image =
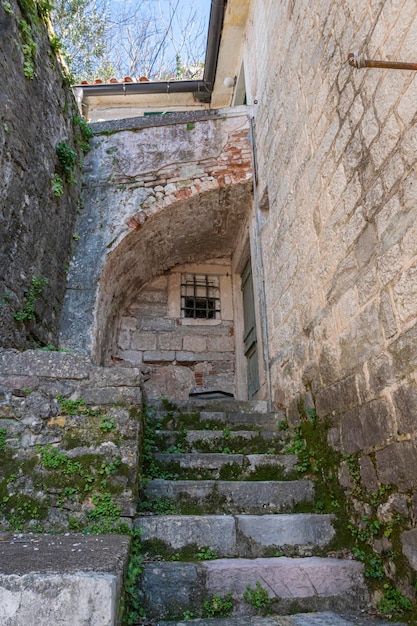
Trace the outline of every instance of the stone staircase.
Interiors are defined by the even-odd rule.
[[[245,403],[228,400],[195,401],[172,404],[165,401],[153,402],[148,409],[147,439],[145,446],[145,475],[150,476],[135,525],[141,529],[145,562],[141,585],[142,603],[148,617],[161,623],[199,618],[201,623],[232,624],[261,626],[322,625],[345,626],[368,623],[367,618],[358,612],[366,606],[368,598],[361,563],[347,558],[329,558],[327,554],[336,538],[331,515],[314,513],[314,485],[310,480],[297,479],[296,456],[285,453],[286,431],[278,428],[283,415],[268,412],[264,402]]]

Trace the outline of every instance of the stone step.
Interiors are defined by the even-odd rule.
[[[257,590],[257,582],[266,591],[270,601],[270,608],[272,612],[283,615],[296,612],[327,610],[339,611],[360,609],[368,599],[363,577],[363,564],[353,560],[312,557],[300,558],[280,558],[236,559],[222,559],[197,563],[161,562],[149,562],[145,564],[141,585],[142,603],[148,616],[159,618],[182,616],[184,612],[190,610],[195,614],[207,599],[216,594],[224,596],[231,592],[234,602],[233,615],[246,615],[254,612],[253,607],[243,598],[248,586],[253,590]]]
[[[198,514],[211,513],[234,513],[260,514],[290,512],[296,504],[303,502],[311,503],[314,495],[313,483],[309,480],[285,481],[251,481],[245,482],[239,481],[189,480],[179,480],[175,481],[160,479],[149,480],[145,493],[148,500],[152,501],[169,498],[178,509],[178,512],[186,512],[190,505],[198,508]]]
[[[73,626],[82,624],[116,626],[120,623],[118,613],[124,575],[127,565],[130,538],[124,535],[44,535],[14,535],[0,542],[0,625],[5,626],[50,626],[54,625]]]
[[[238,431],[206,430],[195,430],[176,431],[168,430],[156,430],[154,434],[155,448],[161,452],[183,452],[190,451],[212,453],[217,452],[245,454],[265,453],[270,454],[283,452],[285,448],[286,436],[272,431],[263,431],[259,432],[251,430]]]
[[[161,401],[154,401],[149,403],[147,412],[148,420],[152,423],[162,422],[171,428],[176,426],[177,428],[193,424],[199,428],[214,422],[218,427],[223,425],[233,429],[243,427],[250,429],[277,430],[281,423],[286,423],[286,417],[284,412],[268,411],[266,403],[262,401],[256,402],[239,402],[232,400],[220,400],[204,401],[200,400],[192,402],[176,402],[172,404]]]
[[[141,529],[141,537],[146,546],[154,540],[165,543],[172,554],[187,547],[194,546],[198,549],[209,548],[219,557],[250,557],[271,556],[279,551],[288,554],[301,556],[311,555],[314,550],[328,545],[336,534],[332,524],[333,515],[305,514],[279,514],[277,515],[235,515],[179,516],[175,515],[138,517],[135,522],[135,526]]]
[[[193,452],[195,453],[155,453],[153,457],[161,467],[169,466],[173,473],[180,472],[182,476],[186,471],[194,470],[201,471],[203,478],[221,478],[230,480],[247,479],[262,474],[262,480],[266,480],[263,476],[270,474],[272,479],[284,478],[295,473],[298,459],[294,454],[270,455],[256,454],[248,455],[238,454],[204,453]]]
[[[156,626],[402,626],[399,622],[389,622],[372,617],[368,617],[362,613],[349,613],[337,614],[333,612],[328,611],[324,612],[307,613],[283,616],[277,615],[270,615],[267,617],[242,616],[225,618],[205,618],[177,621],[158,621]]]
[[[172,403],[163,399],[151,399],[147,402],[147,406],[159,411],[176,410],[186,413],[191,413],[201,411],[215,412],[252,413],[257,413],[262,414],[268,412],[268,404],[266,400],[246,401],[242,401],[231,398],[223,398],[213,399],[201,397],[187,400],[176,400]],[[284,412],[278,412],[281,414]]]

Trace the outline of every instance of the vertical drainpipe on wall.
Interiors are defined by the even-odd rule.
[[[269,349],[268,332],[266,308],[265,285],[264,273],[263,254],[260,235],[259,214],[259,199],[257,185],[258,181],[255,137],[254,130],[254,116],[248,115],[250,127],[250,140],[252,155],[253,181],[254,206],[255,212],[255,252],[257,259],[257,269],[259,266],[260,280],[261,319],[261,324],[263,353],[268,399],[268,408],[272,411],[272,389],[269,362]]]

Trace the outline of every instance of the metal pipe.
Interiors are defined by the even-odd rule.
[[[365,59],[364,54],[355,55],[351,52],[348,56],[348,61],[350,66],[358,69],[365,68],[397,69],[404,70],[417,70],[417,63],[396,62],[382,61],[369,60]]]

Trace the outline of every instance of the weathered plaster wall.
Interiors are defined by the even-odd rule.
[[[417,281],[417,135],[416,116],[417,76],[410,71],[354,70],[347,63],[348,52],[365,52],[367,58],[416,61],[417,7],[414,0],[356,1],[347,3],[321,0],[313,4],[298,0],[280,3],[269,0],[253,1],[247,36],[246,72],[250,102],[256,100],[256,128],[260,198],[267,188],[270,212],[264,212],[261,239],[264,254],[270,360],[275,406],[294,407],[296,400],[308,390],[313,393],[319,414],[333,416],[332,443],[347,454],[360,453],[362,476],[371,491],[380,483],[391,483],[402,491],[417,493],[417,429],[416,425],[417,391]]]
[[[247,118],[240,110],[229,116],[211,115],[199,121],[191,114],[177,114],[172,124],[167,123],[167,115],[150,127],[147,118],[133,121],[140,126],[132,130],[111,130],[109,135],[100,124],[100,134],[94,139],[93,148],[85,163],[84,209],[78,217],[76,231],[80,238],[75,247],[68,283],[61,333],[61,346],[93,353],[99,363],[109,363],[116,350],[116,340],[120,314],[131,302],[135,302],[140,289],[150,280],[176,265],[232,255],[242,225],[251,205],[252,167]]]
[[[63,195],[58,198],[53,193],[51,179],[56,171],[62,178],[55,149],[57,144],[64,140],[72,145],[72,115],[77,112],[71,93],[63,84],[63,78],[50,45],[45,24],[36,16],[36,7],[33,13],[23,13],[17,0],[0,4],[0,66],[1,78],[0,101],[0,326],[0,346],[25,348],[36,342],[43,344],[57,344],[57,335],[66,277],[65,272],[71,245],[71,238],[79,186],[64,185]],[[13,314],[24,307],[26,290],[31,288],[32,277],[47,278],[49,282],[42,295],[37,299],[34,320],[16,321]],[[22,28],[18,25],[20,20],[25,20],[37,49],[35,54],[33,79],[25,78],[24,71]],[[10,6],[8,12],[2,4]]]
[[[139,366],[143,363],[147,368],[147,378],[144,387],[147,398],[189,399],[189,392],[215,389],[235,394],[235,348],[233,299],[230,260],[219,259],[211,263],[181,266],[147,283],[121,314],[117,343],[116,357],[118,362]],[[183,273],[205,274],[219,277],[220,314],[218,319],[186,319],[181,314],[181,277]]]

